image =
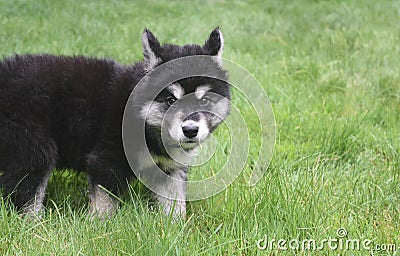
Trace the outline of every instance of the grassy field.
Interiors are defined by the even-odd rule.
[[[146,197],[140,184],[135,184],[115,218],[106,221],[90,220],[87,209],[87,186],[84,175],[76,175],[68,171],[55,172],[49,184],[46,202],[46,212],[41,220],[27,221],[22,219],[4,203],[0,207],[0,255],[266,255],[368,255],[399,255],[400,246],[400,2],[367,0],[343,1],[198,1],[151,1],[147,3],[126,0],[116,1],[48,1],[0,0],[0,57],[18,53],[47,53],[73,55],[81,54],[113,58],[122,63],[127,64],[142,58],[140,37],[144,27],[150,28],[162,42],[181,43],[202,43],[214,27],[221,26],[225,39],[224,57],[242,65],[255,76],[269,96],[275,114],[277,129],[274,157],[263,178],[255,187],[247,186],[245,174],[241,176],[225,191],[209,199],[188,203],[188,218],[175,223],[156,211],[149,211]],[[350,239],[362,241],[371,240],[371,251],[363,249],[329,248],[327,242],[321,251],[300,247],[302,241],[314,239],[319,245],[326,239],[339,239],[339,228],[346,229],[347,235],[340,240],[344,243]],[[256,246],[272,240],[287,240],[286,245],[274,243],[272,248],[262,250]],[[378,245],[397,244],[397,252],[379,251]],[[192,171],[212,169],[219,163],[217,158],[205,165]],[[222,141],[227,139],[225,129],[219,129],[218,134]],[[249,160],[255,159],[257,150],[251,148]],[[248,129],[258,129],[255,121]],[[244,172],[251,169],[250,163]],[[257,141],[251,141],[257,148]]]

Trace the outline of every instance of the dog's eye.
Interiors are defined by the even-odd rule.
[[[203,106],[205,106],[209,104],[211,100],[210,97],[206,96],[202,97],[200,100],[200,104]]]
[[[177,99],[173,96],[169,96],[168,98],[167,96],[166,103],[170,106],[174,104],[174,103]]]

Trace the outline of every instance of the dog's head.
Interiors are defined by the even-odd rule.
[[[230,105],[230,85],[226,82],[227,76],[227,72],[222,69],[222,55],[224,42],[222,34],[219,28],[215,28],[211,33],[204,45],[188,45],[180,46],[169,44],[161,45],[154,35],[147,28],[143,34],[142,39],[144,58],[144,65],[146,72],[150,72],[160,65],[182,57],[191,56],[210,56],[213,58],[201,59],[190,66],[186,65],[183,69],[196,69],[198,65],[202,70],[207,70],[207,76],[189,76],[170,83],[165,85],[151,101],[147,101],[142,107],[140,115],[145,121],[146,125],[150,128],[158,130],[162,136],[163,142],[171,146],[180,146],[184,148],[193,148],[199,143],[205,140],[209,135],[226,117],[229,113]],[[175,72],[173,68],[167,72]],[[181,68],[178,72],[182,72]]]

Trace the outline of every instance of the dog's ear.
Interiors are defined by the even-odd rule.
[[[217,26],[211,33],[209,37],[205,43],[203,47],[203,49],[209,53],[211,55],[216,57],[219,64],[222,65],[222,61],[221,57],[222,57],[224,43],[224,39],[221,30]]]
[[[160,44],[159,42],[152,32],[146,28],[143,33],[142,36],[142,42],[143,52],[144,58],[145,68],[148,73],[150,71],[159,64],[161,63],[161,53],[162,49]]]

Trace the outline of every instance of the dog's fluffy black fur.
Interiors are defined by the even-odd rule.
[[[223,42],[220,38],[220,31],[216,28],[203,46],[189,45],[181,47],[173,45],[160,45],[150,30],[145,30],[143,35],[145,60],[129,66],[121,65],[110,59],[102,59],[79,56],[73,57],[45,55],[17,55],[0,61],[0,187],[3,196],[9,196],[16,207],[26,213],[31,212],[36,213],[41,209],[46,185],[51,171],[55,168],[69,168],[87,172],[91,186],[101,185],[107,190],[118,195],[126,189],[128,181],[135,177],[126,160],[121,138],[121,124],[125,105],[131,92],[140,79],[150,70],[164,62],[184,56],[195,55],[210,55],[215,56],[222,47]],[[102,204],[96,188],[92,188],[91,194],[94,204]],[[93,206],[94,210],[102,211],[101,206]],[[111,209],[102,209],[107,212]],[[156,54],[156,60],[152,55]]]

